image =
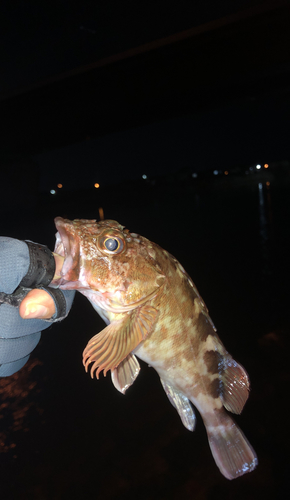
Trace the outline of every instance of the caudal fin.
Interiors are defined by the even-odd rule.
[[[254,470],[258,463],[258,460],[255,452],[241,430],[228,415],[222,413],[220,419],[213,426],[213,422],[206,426],[210,447],[214,458],[218,467],[223,475],[230,480],[238,477],[246,473]]]

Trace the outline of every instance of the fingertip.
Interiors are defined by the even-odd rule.
[[[43,305],[30,303],[32,304],[28,304],[23,313],[22,318],[25,319],[31,319],[36,318],[43,319],[47,319],[52,316],[51,315],[48,308]]]
[[[55,306],[54,301],[50,294],[43,290],[37,289],[32,289],[27,295],[20,304],[19,308],[19,312],[20,316],[24,319],[31,319],[35,318],[44,319],[50,319],[55,313]]]

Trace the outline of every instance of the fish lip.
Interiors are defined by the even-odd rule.
[[[54,249],[54,253],[55,253],[63,257],[65,257],[65,252],[63,243],[60,235],[58,231],[55,235],[56,241]]]
[[[55,252],[62,256],[66,258],[71,252],[70,253],[71,249],[69,238],[65,228],[65,220],[60,217],[56,217],[54,221],[57,231],[56,235]]]
[[[60,252],[61,250],[63,252],[62,257],[63,255],[66,259],[69,255],[72,255],[72,248],[70,238],[70,232],[66,229],[67,222],[71,222],[65,220],[60,217],[56,217],[54,221],[57,230],[56,237],[57,238],[56,245],[60,243]]]
[[[56,234],[56,236],[55,253],[56,253],[60,255],[65,258],[62,270],[62,274],[65,267],[66,260],[71,256],[71,246],[69,238],[65,231],[60,228]]]
[[[57,286],[62,286],[71,281],[71,277],[68,281],[65,277],[72,267],[74,259],[73,252],[69,234],[66,229],[65,224],[66,224],[66,220],[60,217],[56,217],[54,221],[57,231],[56,236],[55,234],[56,239],[54,252],[65,258],[63,264],[61,271],[61,277],[52,284],[57,284]]]
[[[64,246],[59,232],[58,231],[55,235],[56,240],[54,249],[53,253],[58,255],[64,258],[63,264],[60,272],[60,276],[54,278],[51,282],[49,286],[52,288],[58,288],[64,284],[63,271],[64,264],[66,259]]]

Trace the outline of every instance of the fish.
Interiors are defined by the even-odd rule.
[[[194,283],[177,259],[157,244],[136,233],[130,231],[114,220],[100,220],[76,219],[72,221],[57,216],[55,223],[57,231],[54,252],[64,258],[60,277],[51,284],[65,290],[77,290],[86,297],[107,325],[104,329],[89,340],[83,352],[83,363],[86,371],[90,370],[91,377],[99,379],[101,372],[105,376],[110,370],[113,386],[123,394],[135,381],[140,371],[139,358],[156,370],[169,401],[177,411],[183,424],[188,430],[193,431],[196,423],[195,408],[199,412],[204,422],[212,455],[220,471],[227,479],[231,480],[254,470],[258,463],[256,453],[241,430],[228,413],[240,414],[248,398],[250,387],[249,378],[244,368],[228,353],[218,335],[207,308]]]

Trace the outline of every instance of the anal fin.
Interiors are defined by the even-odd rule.
[[[187,397],[180,392],[173,388],[172,385],[160,378],[161,382],[166,393],[171,403],[176,409],[180,417],[183,424],[188,430],[193,431],[196,423],[196,419],[194,411]]]

